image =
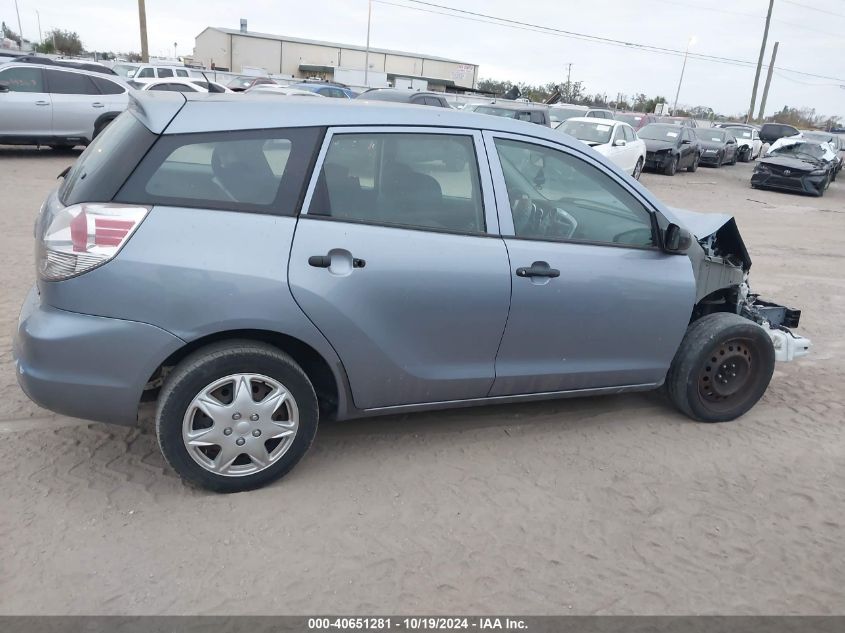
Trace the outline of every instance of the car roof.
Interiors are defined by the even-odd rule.
[[[629,123],[612,119],[605,119],[594,117],[572,117],[563,122],[563,124],[570,122],[579,122],[592,123],[612,126],[615,125],[622,125],[630,127]]]
[[[547,111],[549,107],[548,105],[529,102],[522,102],[507,100],[500,100],[492,102],[476,104],[476,109],[482,107],[497,107],[514,110],[532,110]]]
[[[126,88],[129,88],[125,81],[120,75],[108,73],[62,64],[47,64],[12,61],[0,64],[2,68],[16,67],[35,68],[54,70],[58,70],[86,75],[105,79],[117,83]]]
[[[581,151],[583,147],[568,142],[550,128],[527,122],[446,108],[438,108],[384,101],[370,101],[327,99],[312,99],[253,93],[228,93],[220,94],[135,91],[130,97],[130,107],[152,132],[161,134],[166,127],[167,134],[263,129],[291,127],[362,126],[399,126],[420,127],[431,126],[498,131],[534,137],[569,146]]]

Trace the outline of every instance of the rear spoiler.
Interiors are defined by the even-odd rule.
[[[158,135],[162,134],[187,101],[183,94],[179,92],[159,91],[138,91],[134,90],[129,92],[129,110],[152,132]]]

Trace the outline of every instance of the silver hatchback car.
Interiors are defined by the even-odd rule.
[[[19,383],[33,401],[62,414],[117,424],[135,424],[141,400],[157,400],[157,435],[166,459],[186,481],[218,491],[239,491],[263,485],[288,472],[310,447],[320,420],[453,407],[666,388],[669,398],[684,414],[701,421],[732,420],[752,408],[770,383],[775,359],[790,360],[807,352],[810,342],[793,333],[801,312],[763,300],[748,290],[750,258],[731,216],[685,212],[665,207],[637,182],[581,142],[544,127],[507,119],[411,105],[235,95],[143,94],[89,146],[43,205],[36,225],[38,281],[23,305],[14,348]]]

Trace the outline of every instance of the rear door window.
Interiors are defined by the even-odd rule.
[[[254,212],[284,215],[296,215],[300,204],[303,185],[310,170],[322,132],[322,128],[294,128],[290,129],[173,135],[162,136],[115,198],[123,202]]]
[[[166,68],[159,68],[158,71],[158,77],[163,78],[169,78],[174,76],[173,70]]]
[[[48,91],[52,94],[95,95],[101,94],[91,78],[84,74],[52,69],[47,69],[45,72],[47,76]]]
[[[105,95],[116,94],[121,94],[125,92],[125,88],[117,83],[98,76],[92,76],[91,78],[97,87],[100,93]]]
[[[154,78],[155,76],[153,68],[147,67],[140,70],[136,75],[137,78]]]
[[[189,75],[187,70],[179,69],[175,69],[175,73],[177,77],[188,77]]]
[[[408,133],[368,133],[364,134],[335,134],[331,140],[308,213],[340,220],[412,227],[468,233],[484,233],[485,226],[479,176],[473,138],[467,135]]]

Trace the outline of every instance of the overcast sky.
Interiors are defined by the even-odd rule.
[[[371,46],[447,57],[480,65],[480,77],[539,83],[565,81],[567,63],[572,63],[572,79],[583,81],[589,93],[662,95],[673,101],[683,58],[571,39],[398,7],[408,0],[373,1]],[[695,36],[692,52],[756,62],[768,0],[522,0],[431,0],[438,4],[534,24],[633,42],[683,50],[691,36]],[[151,55],[172,54],[174,41],[181,55],[192,51],[195,37],[207,26],[238,28],[240,18],[247,18],[250,30],[361,45],[365,43],[368,0],[146,0]],[[845,0],[776,0],[766,59],[775,40],[781,41],[776,66],[831,77],[840,81],[803,76],[776,70],[768,100],[767,115],[785,106],[816,108],[816,112],[845,117],[845,65]],[[136,0],[18,0],[24,37],[38,39],[36,9],[40,11],[42,31],[55,27],[77,31],[88,50],[140,50]],[[680,96],[680,104],[708,106],[727,114],[745,111],[749,103],[755,69],[689,59]],[[0,18],[16,30],[15,0],[0,0]]]

